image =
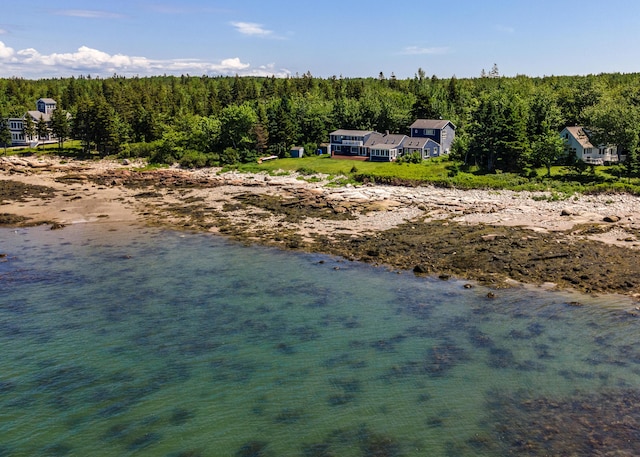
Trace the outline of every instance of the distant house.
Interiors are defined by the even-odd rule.
[[[370,130],[349,130],[341,129],[330,133],[330,138],[329,151],[331,155],[352,156],[368,156],[368,152],[364,145],[371,135],[378,133]]]
[[[330,151],[332,155],[340,155],[366,157],[371,161],[394,161],[404,155],[419,152],[423,159],[441,156],[449,153],[455,136],[455,125],[447,120],[438,120],[418,119],[410,127],[410,136],[399,134],[379,133],[374,131],[354,130],[338,130],[330,134]]]
[[[50,132],[44,137],[38,138],[37,133],[25,138],[24,129],[24,123],[28,115],[34,125],[34,131],[37,124],[42,119],[49,127],[51,120],[51,116],[57,105],[54,99],[47,98],[42,98],[36,101],[37,110],[28,111],[21,117],[8,119],[9,128],[11,133],[11,146],[25,146],[29,145],[34,146],[40,141],[51,141],[53,138]]]
[[[412,138],[429,138],[439,145],[439,150],[437,155],[449,154],[455,135],[456,126],[451,121],[445,120],[417,119],[410,127],[410,134]]]
[[[37,100],[36,104],[37,108],[37,111],[46,114],[52,114],[55,109],[56,109],[57,105],[56,101],[50,98],[42,98]]]
[[[439,157],[442,153],[442,149],[439,143],[430,138],[409,137],[403,144],[403,155],[407,155],[419,152],[424,160],[434,157]]]
[[[304,147],[292,147],[290,151],[290,157],[293,158],[302,158],[304,154]]]
[[[407,138],[406,135],[396,134],[386,134],[384,135],[376,133],[370,136],[368,140],[365,144],[365,148],[368,150],[369,160],[372,161],[394,161],[403,155],[403,144]]]
[[[569,151],[575,155],[577,159],[589,164],[598,165],[617,163],[624,160],[624,156],[621,156],[618,152],[618,147],[614,145],[602,145],[594,146],[591,142],[588,129],[581,126],[571,126],[563,129],[560,134],[564,140]]]

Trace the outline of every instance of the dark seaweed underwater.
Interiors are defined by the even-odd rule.
[[[322,256],[238,245],[213,236],[135,227],[79,224],[54,231],[44,227],[0,231],[0,456],[132,455],[141,456],[288,456],[315,457],[454,456],[640,454],[640,320],[630,299],[608,296],[595,298],[523,287],[494,291],[455,280],[443,281]]]

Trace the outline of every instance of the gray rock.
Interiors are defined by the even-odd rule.
[[[568,208],[564,208],[561,212],[561,216],[583,216],[583,214],[579,208],[573,207],[574,208],[569,207]]]

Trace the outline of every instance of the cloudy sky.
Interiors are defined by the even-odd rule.
[[[87,75],[143,76],[169,74],[212,75],[292,75],[310,72],[316,76],[375,77],[381,72],[401,78],[412,77],[420,67],[429,75],[441,77],[475,77],[496,63],[502,75],[570,75],[609,72],[640,72],[640,2],[636,0],[538,0],[534,2],[517,0],[393,1],[328,0],[309,2],[298,0],[121,0],[31,0],[26,2],[4,2],[0,9],[0,77],[48,78]]]

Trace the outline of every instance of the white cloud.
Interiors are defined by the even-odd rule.
[[[0,42],[0,62],[5,59],[9,59],[13,56],[15,52],[12,48],[8,47],[1,41]]]
[[[190,7],[184,4],[178,5],[148,4],[143,7],[156,13],[172,15],[183,14],[227,14],[232,12],[232,10],[221,8],[206,6],[194,7]]]
[[[0,27],[0,35],[6,34],[8,33],[5,29],[1,29]]]
[[[248,63],[242,62],[239,57],[227,58],[217,62],[210,62],[197,59],[178,59],[156,60],[138,56],[131,56],[120,54],[111,54],[85,46],[80,47],[76,52],[68,53],[54,53],[47,55],[40,54],[36,49],[30,48],[16,51],[0,41],[0,76],[46,77],[59,76],[70,76],[80,73],[109,76],[116,74],[123,76],[142,76],[164,74],[227,75],[286,76],[290,73],[286,70],[275,70],[273,66],[262,66],[254,68]]]
[[[497,31],[504,33],[511,34],[515,33],[515,28],[508,26],[500,25],[498,25],[495,27]]]
[[[430,55],[445,54],[449,52],[449,47],[425,47],[413,46],[409,46],[405,47],[401,54],[408,55]]]
[[[61,10],[56,12],[55,15],[84,18],[113,19],[125,17],[123,15],[116,13],[94,10],[77,10]]]
[[[273,32],[264,28],[263,28],[262,24],[253,23],[245,22],[231,22],[231,25],[236,28],[238,32],[245,35],[266,37],[268,36],[272,36]]]

